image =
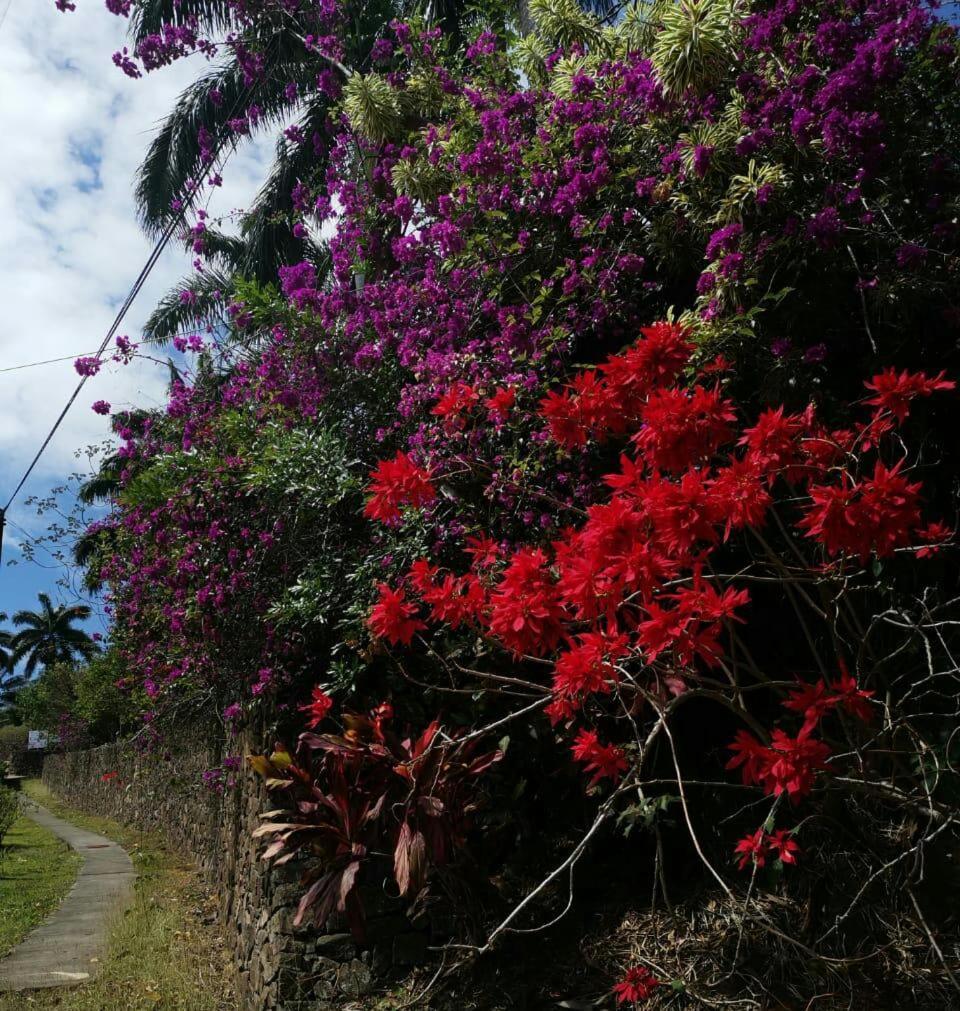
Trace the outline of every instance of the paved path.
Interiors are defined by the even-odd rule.
[[[88,980],[96,971],[105,945],[105,935],[109,919],[119,906],[130,900],[135,873],[130,857],[119,845],[106,838],[84,830],[58,818],[34,803],[25,807],[26,816],[54,833],[82,855],[83,861],[77,880],[60,906],[43,925],[36,929],[0,963],[0,992],[25,990],[68,985]]]

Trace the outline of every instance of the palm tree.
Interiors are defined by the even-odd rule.
[[[134,47],[166,22],[177,24],[195,16],[202,32],[220,35],[235,33],[247,51],[264,54],[264,72],[250,85],[235,54],[208,70],[182,92],[151,143],[137,176],[136,197],[141,223],[148,234],[159,235],[176,214],[172,207],[188,193],[189,182],[209,171],[199,137],[203,130],[214,150],[233,150],[245,139],[233,130],[229,121],[244,117],[250,105],[257,105],[261,114],[250,127],[250,135],[277,128],[292,111],[287,89],[293,84],[303,98],[296,110],[306,143],[293,143],[280,134],[273,166],[241,224],[240,237],[228,236],[212,228],[204,235],[205,249],[212,259],[211,268],[186,278],[163,299],[143,330],[148,340],[165,341],[187,325],[220,322],[235,275],[263,282],[275,280],[278,266],[307,259],[322,268],[325,258],[323,249],[308,237],[294,237],[289,223],[293,209],[291,194],[298,180],[324,168],[325,154],[316,152],[310,140],[315,132],[324,135],[333,99],[316,89],[316,75],[330,63],[305,47],[303,37],[318,31],[315,13],[307,7],[293,14],[279,6],[274,15],[258,17],[251,26],[238,23],[232,10],[211,0],[144,0],[134,8],[130,31]],[[371,46],[393,18],[405,13],[401,0],[367,0],[351,7],[344,39],[346,66],[336,70],[369,68]],[[193,295],[188,301],[179,297],[185,290]]]
[[[47,594],[41,592],[38,596],[40,607],[38,611],[21,610],[13,616],[13,623],[22,629],[12,637],[12,661],[14,665],[24,661],[24,672],[27,677],[32,676],[39,665],[46,666],[57,662],[72,663],[78,658],[89,659],[99,650],[92,638],[81,629],[73,627],[75,622],[87,620],[91,614],[91,608],[82,604],[53,606]]]
[[[12,637],[12,633],[5,629],[0,628],[0,677],[11,668],[11,662],[12,654],[11,649]],[[0,623],[4,622],[8,619],[6,613],[0,612]]]
[[[229,121],[243,116],[252,104],[260,109],[259,119],[250,126],[250,135],[277,128],[292,112],[287,88],[292,84],[303,98],[296,110],[306,143],[293,143],[281,134],[277,141],[275,159],[258,194],[242,221],[238,238],[209,227],[203,240],[210,263],[203,271],[186,277],[162,299],[143,328],[147,341],[164,342],[182,330],[200,324],[215,326],[223,320],[235,276],[266,283],[275,280],[279,266],[308,259],[323,278],[330,266],[326,249],[308,236],[294,237],[289,221],[293,212],[291,194],[298,181],[323,172],[327,157],[324,147],[318,152],[309,140],[314,134],[325,135],[333,100],[315,87],[319,70],[334,69],[342,85],[344,72],[370,70],[373,41],[386,33],[391,19],[418,16],[441,27],[454,50],[462,44],[468,24],[496,20],[503,12],[498,0],[491,0],[489,13],[479,3],[462,0],[366,0],[350,5],[343,36],[344,60],[342,65],[307,49],[303,39],[318,29],[310,4],[292,14],[279,4],[273,15],[259,16],[252,26],[238,23],[231,8],[214,0],[140,0],[131,17],[131,41],[135,47],[166,22],[178,24],[195,17],[201,34],[237,36],[246,50],[264,54],[264,72],[250,85],[235,54],[208,70],[182,92],[151,143],[137,176],[136,197],[140,219],[147,234],[158,235],[169,225],[192,180],[201,179],[206,167],[200,137],[204,130],[213,150],[233,150],[245,139],[232,129]],[[588,7],[606,0],[582,0]]]
[[[16,691],[22,686],[24,679],[22,675],[16,673],[14,669],[12,644],[14,636],[8,629],[0,628],[0,725],[6,725],[11,719]],[[0,612],[0,624],[8,619],[6,613]]]

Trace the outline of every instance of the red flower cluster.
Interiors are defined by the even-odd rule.
[[[312,691],[311,702],[298,708],[302,712],[308,713],[310,717],[307,723],[308,729],[314,730],[319,725],[333,707],[333,701],[321,687],[314,687]]]
[[[679,382],[692,350],[682,327],[663,322],[646,329],[633,347],[576,376],[564,390],[548,394],[539,405],[551,438],[570,450],[618,436],[632,443],[634,453],[621,455],[619,469],[604,478],[610,498],[588,507],[581,525],[566,529],[552,545],[517,545],[508,553],[490,538],[469,538],[464,547],[472,562],[468,573],[443,572],[424,558],[408,571],[407,586],[420,600],[408,602],[405,591],[383,585],[368,622],[373,633],[395,644],[407,644],[428,619],[456,630],[467,625],[494,639],[516,656],[555,657],[548,715],[554,726],[574,720],[589,701],[630,691],[638,705],[635,675],[625,680],[620,670],[640,671],[650,694],[680,693],[725,659],[724,635],[749,602],[748,590],[708,577],[712,553],[737,532],[763,528],[779,484],[786,490],[793,523],[830,556],[885,556],[917,539],[928,553],[951,535],[941,524],[920,525],[920,484],[905,477],[902,462],[889,467],[878,458],[864,477],[863,455],[878,451],[887,433],[904,418],[910,398],[954,388],[943,376],[886,372],[872,379],[874,416],[851,429],[827,429],[811,407],[797,414],[774,406],[762,412],[750,428],[742,425],[721,387]],[[738,734],[728,768],[741,768],[744,782],[795,802],[809,793],[831,750],[811,734],[825,715],[838,708],[862,720],[870,716],[869,694],[844,672],[837,681],[799,687],[784,703],[804,718],[796,737],[776,727],[766,745],[744,730]],[[428,474],[400,454],[376,470],[367,513],[393,522],[402,504],[424,504],[435,496]],[[596,731],[579,729],[572,748],[594,787],[602,780],[618,781],[628,764],[617,744],[601,744]],[[480,402],[476,388],[456,382],[434,408],[434,414],[453,419]],[[483,403],[499,416],[514,405],[513,389],[503,389]]]
[[[616,783],[629,766],[621,749],[614,745],[603,745],[595,732],[582,728],[572,746],[573,759],[584,764],[584,772],[592,775],[590,786],[594,786],[603,778],[608,778]]]
[[[617,999],[618,1004],[643,1001],[649,998],[655,988],[661,984],[645,966],[635,966],[628,970],[623,980],[613,986],[613,992]]]
[[[873,551],[879,557],[889,556],[898,548],[910,543],[911,535],[920,525],[919,496],[921,484],[909,482],[900,472],[901,463],[889,468],[878,462],[871,478],[858,483],[844,475],[840,484],[812,484],[808,491],[813,504],[799,521],[797,525],[824,545],[829,555],[845,554],[857,556],[864,562]]]
[[[863,384],[876,395],[866,400],[867,404],[876,406],[881,411],[889,411],[901,424],[909,413],[911,400],[921,396],[926,397],[941,391],[950,391],[955,389],[955,383],[944,378],[945,374],[942,370],[937,376],[931,378],[922,373],[910,373],[905,370],[898,374],[894,368],[889,367]]]
[[[410,643],[415,633],[427,627],[425,623],[415,618],[417,607],[406,600],[404,591],[391,589],[387,584],[379,584],[379,600],[372,610],[367,624],[375,636],[387,639],[392,645],[406,645]]]
[[[792,804],[811,791],[816,773],[825,767],[831,750],[822,742],[811,738],[808,730],[804,730],[794,739],[779,728],[775,728],[772,733],[770,746],[765,746],[745,730],[738,731],[735,740],[729,747],[734,754],[727,764],[728,769],[740,767],[745,785],[760,785],[766,793],[776,796],[786,793]]]
[[[738,841],[734,853],[741,855],[737,866],[741,871],[751,862],[758,867],[763,867],[769,855],[785,864],[795,864],[799,848],[787,830],[778,830],[770,834],[762,827]]]
[[[854,677],[844,671],[839,679],[828,686],[824,679],[817,683],[794,690],[783,704],[784,708],[800,713],[804,716],[804,723],[801,732],[810,732],[828,712],[840,705],[852,715],[866,723],[872,718],[872,711],[868,701],[875,692],[860,689]]]
[[[370,495],[364,510],[366,516],[388,524],[396,523],[401,517],[401,507],[408,506],[417,508],[431,503],[436,497],[436,492],[430,480],[430,473],[413,463],[408,454],[398,451],[394,459],[381,461],[371,476]]]

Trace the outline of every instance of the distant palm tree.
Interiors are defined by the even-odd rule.
[[[5,725],[11,720],[16,691],[21,687],[24,681],[23,676],[14,672],[12,641],[14,635],[6,629],[0,627],[0,726]],[[8,619],[5,613],[0,612],[0,624]]]
[[[93,639],[83,630],[74,627],[74,623],[88,619],[92,610],[86,605],[62,605],[54,607],[46,594],[40,592],[38,596],[40,607],[38,611],[22,610],[13,615],[13,623],[22,629],[12,637],[12,661],[14,665],[24,661],[24,673],[28,678],[34,674],[38,666],[46,666],[59,662],[71,663],[78,658],[88,659],[99,650]]]
[[[12,651],[11,653],[12,633],[6,629],[0,628],[0,676],[10,669],[11,665]],[[0,611],[0,623],[5,622],[8,616],[4,613]]]

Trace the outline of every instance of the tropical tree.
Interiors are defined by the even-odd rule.
[[[0,725],[9,722],[15,692],[22,685],[23,677],[14,672],[12,643],[13,635],[8,629],[0,628]],[[0,612],[0,622],[4,622],[8,619],[5,613]]]
[[[73,663],[77,658],[88,659],[98,651],[98,647],[90,635],[81,629],[75,627],[75,623],[87,620],[91,614],[91,608],[82,604],[53,606],[47,593],[38,594],[40,608],[36,611],[22,610],[13,615],[13,623],[21,629],[12,638],[12,661],[14,665],[24,662],[24,673],[28,678],[34,674],[38,666],[45,667],[54,663]]]
[[[10,667],[10,662],[12,654],[10,650],[12,637],[12,633],[5,629],[0,628],[0,674],[5,673]],[[4,613],[0,611],[0,622],[5,622],[8,616]]]

